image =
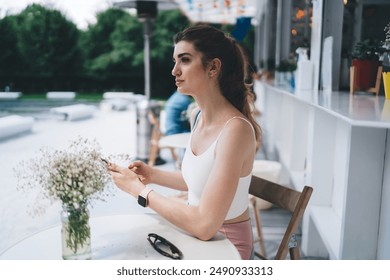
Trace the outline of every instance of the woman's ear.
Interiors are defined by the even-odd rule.
[[[221,63],[220,59],[216,58],[215,58],[210,62],[209,67],[209,77],[213,77],[219,74],[219,73],[221,69]]]

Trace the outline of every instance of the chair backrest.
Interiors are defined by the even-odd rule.
[[[153,125],[152,129],[150,141],[150,145],[149,158],[148,165],[153,166],[154,166],[158,155],[159,151],[158,143],[162,135],[162,133],[160,127],[160,118],[156,113],[151,110],[151,111],[148,112],[148,116],[149,122]]]
[[[255,176],[252,176],[249,193],[264,200],[268,201],[277,206],[290,212],[291,213],[291,217],[275,257],[275,260],[286,259],[288,253],[290,253],[290,259],[300,259],[300,251],[295,238],[295,233],[297,230],[302,219],[303,215],[312,193],[313,187],[305,186],[301,192]]]

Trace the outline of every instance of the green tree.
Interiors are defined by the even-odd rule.
[[[0,20],[0,87],[15,80],[20,90],[49,90],[62,89],[103,91],[108,90],[127,90],[142,93],[144,88],[144,40],[143,23],[136,17],[121,9],[111,8],[97,14],[97,22],[88,26],[86,31],[79,31],[74,23],[70,22],[58,11],[36,4],[32,4],[22,11],[19,15],[6,17]],[[153,98],[162,97],[168,97],[175,89],[174,81],[171,75],[173,46],[173,36],[190,24],[188,20],[180,10],[160,11],[152,24],[151,49],[151,89]],[[249,54],[251,51],[253,31],[242,44],[249,46]],[[232,26],[218,26],[230,31]]]
[[[22,11],[19,16],[19,34],[18,47],[26,66],[25,73],[53,76],[74,74],[80,70],[80,52],[78,46],[79,31],[75,24],[67,20],[59,11],[50,9],[37,4],[32,4]]]
[[[17,35],[18,31],[17,26],[16,16],[7,16],[0,20],[0,75],[9,77],[15,74],[23,68],[21,64],[22,63],[18,46],[17,41],[18,43]]]
[[[123,10],[115,8],[111,8],[97,14],[97,22],[89,27],[81,36],[80,45],[84,55],[84,67],[85,73],[90,78],[98,82],[101,90],[125,90],[139,92],[142,87],[142,73],[136,59],[134,59],[139,53],[142,43],[142,26],[139,22],[136,17],[132,16]]]
[[[173,39],[174,35],[185,28],[190,24],[186,16],[179,10],[169,10],[167,11],[160,11],[153,25],[153,28],[151,44],[151,60],[152,84],[151,86],[152,96],[156,96],[165,98],[170,96],[174,90],[176,90],[173,76],[170,74],[173,66],[172,58],[173,54]]]
[[[97,76],[106,76],[113,71],[121,69],[121,71],[130,69],[126,68],[122,69],[119,65],[123,64],[123,60],[126,59],[126,54],[118,52],[115,49],[119,41],[124,41],[117,37],[118,29],[125,22],[132,26],[138,22],[131,22],[132,17],[124,11],[119,9],[111,8],[97,14],[97,22],[94,24],[89,26],[88,30],[82,35],[80,43],[85,57],[85,68],[87,73]]]
[[[143,67],[143,56],[142,52],[143,48],[143,27],[137,18],[137,17],[126,14],[126,16],[120,18],[116,21],[115,28],[110,35],[111,51],[101,55],[101,65],[106,71],[117,72],[117,73],[125,71],[126,72],[135,74],[140,72]]]
[[[144,38],[143,23],[135,16],[130,15],[122,10],[111,8],[97,15],[97,20],[96,24],[89,26],[88,30],[82,36],[81,44],[85,57],[85,66],[87,73],[99,79],[104,80],[105,86],[110,87],[138,92],[143,92],[144,86]],[[174,83],[170,73],[172,67],[173,35],[188,25],[188,19],[177,10],[172,11],[161,11],[152,25],[151,51],[152,85],[152,93],[153,97],[167,96],[171,94],[174,88]]]

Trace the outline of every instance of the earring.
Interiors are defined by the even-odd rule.
[[[208,77],[211,78],[212,78],[212,72],[208,72]]]

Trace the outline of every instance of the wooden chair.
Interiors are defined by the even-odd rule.
[[[253,210],[253,219],[256,227],[257,237],[254,238],[254,243],[259,243],[259,252],[262,256],[266,258],[267,256],[262,229],[260,212],[268,209],[272,207],[272,203],[261,199],[250,194],[249,195],[250,208]],[[253,175],[267,180],[273,182],[278,183],[281,174],[282,166],[279,162],[275,161],[267,160],[254,160],[252,172]]]
[[[266,247],[264,242],[264,238],[262,229],[260,211],[263,210],[267,209],[267,208],[259,206],[259,202],[258,204],[259,199],[253,195],[249,194],[249,204],[250,206],[253,210],[254,216],[253,216],[256,228],[257,236],[258,237],[254,237],[254,244],[259,242],[259,252],[255,252],[257,256],[261,256],[262,259],[266,259],[267,256],[266,251]],[[272,207],[272,203],[269,203],[270,207]],[[265,200],[260,200],[263,201]]]
[[[313,190],[312,187],[305,186],[301,192],[286,187],[255,176],[252,176],[249,193],[264,200],[268,201],[281,208],[287,210],[292,214],[286,230],[283,236],[283,238],[278,248],[276,256],[273,258],[276,260],[282,260],[286,259],[288,252],[291,260],[296,260],[300,259],[300,252],[297,241],[295,237],[295,234],[302,219],[305,210],[311,196]],[[256,256],[262,259],[267,259],[257,252],[254,252]]]
[[[152,130],[150,142],[150,149],[148,165],[153,166],[155,165],[157,157],[158,157],[160,149],[165,147],[161,147],[160,143],[159,145],[160,140],[164,135],[161,130],[160,125],[160,120],[159,116],[156,116],[153,112],[149,112],[148,116],[149,120],[153,127]],[[172,157],[176,163],[178,158],[173,147],[166,147],[170,149]]]

